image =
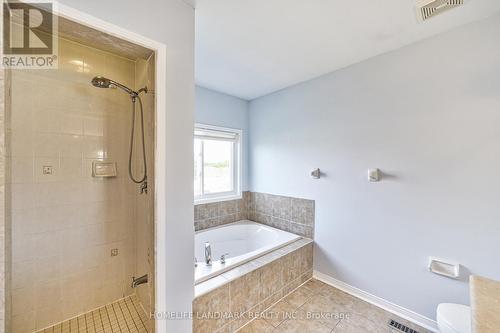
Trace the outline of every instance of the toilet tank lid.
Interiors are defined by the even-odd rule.
[[[461,333],[471,333],[471,311],[469,306],[458,304],[444,303],[439,305],[437,311],[437,315],[438,323],[445,324],[449,327]]]

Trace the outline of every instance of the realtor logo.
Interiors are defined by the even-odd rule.
[[[1,66],[4,68],[29,69],[40,69],[57,68],[57,18],[53,13],[53,3],[46,0],[42,2],[34,1],[26,2],[8,1],[3,3],[2,10],[2,16],[3,20],[2,29],[2,57]]]

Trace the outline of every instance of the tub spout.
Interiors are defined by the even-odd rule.
[[[210,242],[205,242],[205,261],[206,265],[211,265],[212,263],[212,258],[211,247]]]
[[[148,275],[146,274],[142,276],[137,278],[133,277],[131,286],[132,288],[136,288],[138,285],[143,284],[148,282]]]

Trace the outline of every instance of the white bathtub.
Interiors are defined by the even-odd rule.
[[[195,270],[195,284],[205,281],[228,270],[240,265],[293,242],[301,238],[300,236],[274,228],[254,222],[246,220],[245,220],[196,232],[195,237],[195,256],[197,263]],[[212,254],[212,265],[206,265],[205,260],[205,243],[210,242]],[[220,259],[221,255],[228,253],[225,264],[221,264]]]

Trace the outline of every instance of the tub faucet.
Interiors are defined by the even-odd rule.
[[[137,278],[133,277],[132,278],[132,283],[131,287],[133,288],[136,288],[138,285],[143,284],[148,282],[148,275],[146,274],[142,276]]]
[[[226,262],[226,258],[229,254],[230,253],[226,253],[222,255],[221,254],[220,260],[221,264],[225,264]]]
[[[205,242],[205,261],[206,265],[211,265],[212,263],[212,261],[211,246],[209,242]]]

